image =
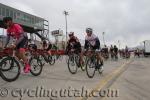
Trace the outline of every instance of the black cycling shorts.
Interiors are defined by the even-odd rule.
[[[26,48],[27,46],[28,40],[29,39],[25,38],[17,45],[16,44],[16,49],[19,50],[21,48]]]

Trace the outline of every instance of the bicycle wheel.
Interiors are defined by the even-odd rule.
[[[70,55],[72,56],[69,56],[68,63],[68,68],[70,73],[72,74],[76,74],[77,72],[78,66],[77,68],[76,60],[74,55]]]
[[[17,80],[20,74],[20,69],[21,71],[20,66],[18,62],[15,58],[11,57],[7,57],[3,59],[2,60],[0,63],[0,74],[3,80],[8,81],[6,82],[11,82],[16,80],[16,78]],[[5,67],[9,68],[6,70],[2,69]]]
[[[29,62],[31,69],[30,71],[33,76],[39,76],[41,74],[43,67],[43,65],[41,61],[38,57],[31,57],[31,60],[30,58]]]
[[[48,57],[49,63],[50,65],[54,65],[55,63],[55,57],[54,56],[50,56]]]
[[[98,69],[99,74],[103,74],[104,68],[104,62],[102,60],[101,64]]]
[[[95,60],[92,56],[92,58],[90,58],[87,60],[86,67],[86,71],[87,75],[89,78],[93,78],[95,74],[96,68],[95,69],[96,65],[96,58]]]
[[[39,55],[38,58],[42,65],[43,67],[45,64],[45,59],[43,55]]]
[[[11,65],[11,61],[8,61],[4,63],[2,67],[1,65],[1,70],[4,71],[9,71],[11,68],[11,66],[7,66],[7,63]],[[4,59],[4,58],[5,57],[1,58],[1,60]]]

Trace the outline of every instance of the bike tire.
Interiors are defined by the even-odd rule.
[[[55,60],[54,56],[50,56],[48,57],[49,63],[50,65],[54,65],[55,64]]]
[[[18,79],[19,76],[21,71],[20,66],[18,61],[12,57],[6,57],[3,59],[2,60],[0,63],[0,73],[2,79],[8,82],[12,82]],[[13,78],[9,78],[6,76],[4,75],[6,74],[2,73],[7,71],[5,70],[6,71],[2,70],[1,71],[1,67],[4,66],[2,65],[6,63],[6,61],[12,61],[13,62],[13,66],[12,64],[8,64],[11,65],[9,70],[8,71],[12,69],[14,66],[14,64],[18,65],[16,66],[18,69],[17,73]],[[11,74],[11,76],[12,76],[12,75]]]
[[[29,63],[31,68],[30,70],[30,72],[33,76],[39,76],[42,73],[42,70],[43,70],[43,65],[41,61],[38,57],[32,57],[30,58]],[[36,70],[38,66],[39,71],[36,72]],[[35,62],[35,61],[38,62],[33,65],[33,62]],[[36,60],[34,61],[34,60]]]
[[[44,56],[43,55],[39,55],[38,58],[40,61],[42,65],[43,66],[44,66],[46,61],[45,60]]]
[[[9,71],[11,68],[11,66],[7,68],[3,68],[1,67],[2,72],[3,71]],[[4,57],[2,58],[1,59],[1,60],[5,58]],[[9,63],[10,65],[10,62]],[[5,64],[6,64],[6,63],[5,62]]]
[[[104,71],[103,67],[104,69],[104,61],[102,61],[102,64],[98,70],[99,74],[102,75]]]
[[[89,78],[93,78],[95,74],[96,68],[95,67],[95,61],[93,61],[94,59],[93,58],[89,58],[86,63],[86,73]],[[91,74],[89,74],[89,69],[90,67],[93,68],[93,73]],[[91,64],[93,64],[94,66],[91,67]]]
[[[68,64],[68,68],[70,73],[72,74],[76,74],[77,72],[78,66],[77,66],[75,57],[72,55],[70,57],[69,55]],[[74,64],[75,70],[73,70],[70,68],[74,66],[71,66]]]

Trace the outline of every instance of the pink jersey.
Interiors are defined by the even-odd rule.
[[[12,26],[7,29],[7,35],[11,36],[18,40],[19,39],[21,34],[25,32],[23,31],[22,27],[18,24],[13,24]]]

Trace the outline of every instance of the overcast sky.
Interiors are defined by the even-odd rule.
[[[16,8],[27,12],[33,14],[37,15],[46,19],[49,20],[50,24],[50,30],[60,29],[59,28],[63,29],[65,34],[65,19],[63,13],[64,10],[67,10],[69,12],[68,21],[68,31],[74,31],[76,34],[80,39],[84,39],[85,35],[85,28],[88,27],[92,27],[94,31],[94,32],[100,39],[103,44],[102,33],[103,32],[107,33],[105,35],[106,43],[110,45],[111,44],[117,44],[118,40],[122,41],[121,42],[122,47],[126,45],[133,46],[139,45],[141,41],[146,40],[150,40],[150,0],[0,0],[0,2]]]

